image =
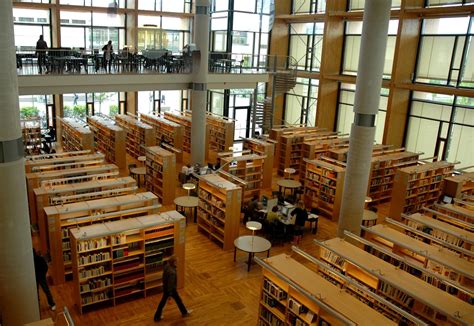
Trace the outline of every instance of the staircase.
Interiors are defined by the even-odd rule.
[[[255,123],[263,129],[263,133],[268,133],[272,126],[273,118],[273,107],[274,109],[273,100],[274,97],[285,93],[292,89],[296,84],[296,69],[288,68],[290,69],[277,69],[272,73],[273,77],[273,88],[274,96],[269,96],[265,98],[263,102],[257,102],[255,108],[256,112],[256,116]]]

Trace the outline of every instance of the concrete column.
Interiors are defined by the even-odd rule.
[[[12,10],[12,1],[0,1],[0,65],[0,127],[0,261],[0,312],[5,326],[20,325],[38,320],[40,316],[39,311],[34,268],[26,189],[22,138],[19,113],[18,83],[16,67]]]
[[[193,54],[193,78],[191,99],[192,111],[191,146],[191,163],[194,164],[205,164],[206,150],[205,142],[206,136],[206,111],[207,89],[208,68],[209,36],[210,16],[209,12],[210,0],[196,0],[196,13],[194,17],[194,43],[197,47],[198,51]]]
[[[347,230],[356,234],[360,234],[360,228],[364,207],[364,201],[366,196],[369,176],[375,131],[375,121],[378,110],[382,80],[391,4],[391,0],[366,0],[364,9],[363,26],[357,78],[354,109],[355,115],[351,129],[350,142],[339,221],[338,236],[343,236],[343,231]]]

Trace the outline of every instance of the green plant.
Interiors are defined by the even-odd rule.
[[[84,105],[74,105],[73,108],[72,112],[74,117],[85,117],[86,115],[86,106]]]
[[[109,106],[109,116],[114,116],[118,114],[118,105],[114,104],[113,104]]]
[[[24,119],[27,118],[35,117],[39,115],[39,109],[33,106],[27,106],[29,107],[24,107],[20,109],[20,118]]]

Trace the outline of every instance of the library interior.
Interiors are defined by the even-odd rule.
[[[147,325],[209,325],[310,326],[359,325],[474,325],[474,0],[1,0],[0,5],[0,263],[0,326]]]

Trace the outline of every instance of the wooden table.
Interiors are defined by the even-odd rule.
[[[251,265],[252,259],[255,255],[255,253],[259,253],[267,251],[267,259],[269,256],[271,247],[271,243],[267,239],[257,236],[245,235],[247,236],[240,236],[234,240],[234,263],[236,260],[236,255],[237,249],[248,253],[248,262],[247,260],[248,267],[248,271],[250,271],[250,267]]]
[[[301,188],[302,186],[301,182],[295,180],[287,179],[282,179],[277,181],[277,185],[279,186],[279,191],[282,192],[282,187],[283,189],[283,194],[285,194],[286,189],[290,189],[291,192],[293,196],[294,194],[294,193],[297,188]]]
[[[194,209],[194,215],[193,213],[194,219],[194,223],[198,222],[197,221],[197,213],[198,201],[198,197],[192,196],[182,196],[174,199],[174,202],[176,206],[176,210],[179,211],[178,207],[181,207],[185,209],[188,208]]]
[[[137,175],[138,183],[138,187],[140,187],[140,180],[141,176],[145,176],[146,174],[146,167],[144,166],[140,167],[131,168],[130,171],[132,174],[136,174]],[[144,178],[144,182],[145,184],[145,180]]]

